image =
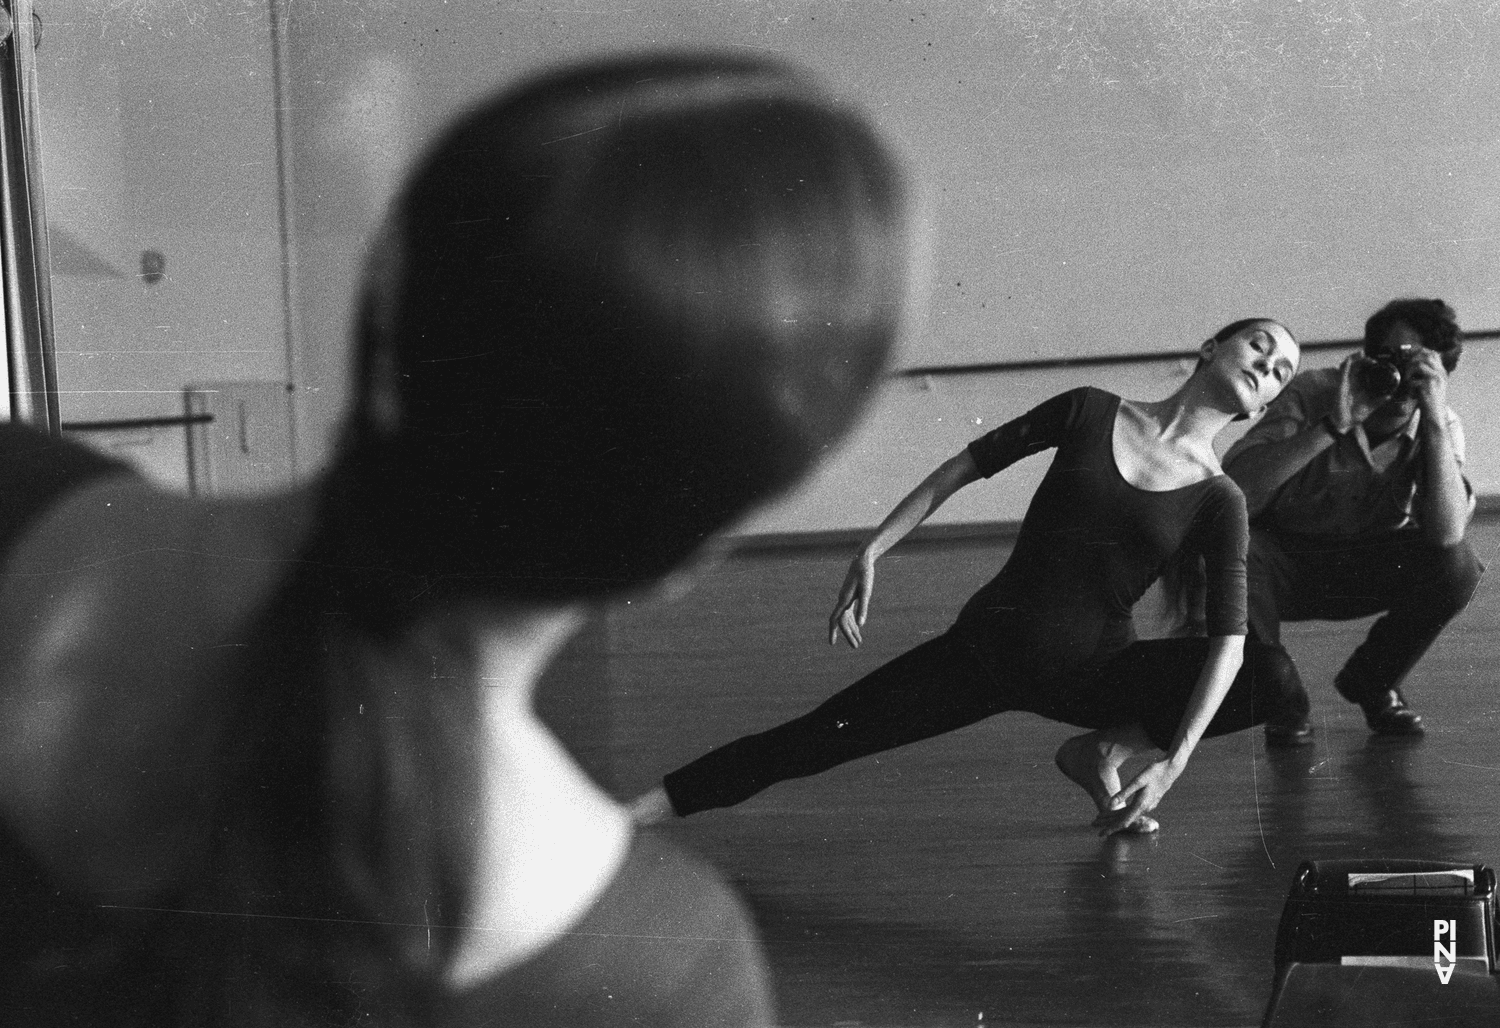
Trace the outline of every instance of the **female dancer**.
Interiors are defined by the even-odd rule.
[[[1101,833],[1156,831],[1151,813],[1180,774],[1199,739],[1296,713],[1282,709],[1305,699],[1275,695],[1277,676],[1255,673],[1277,657],[1269,647],[1245,646],[1245,564],[1248,535],[1244,497],[1219,468],[1212,441],[1231,421],[1259,412],[1294,375],[1300,352],[1290,333],[1274,320],[1252,319],[1229,324],[1202,345],[1199,363],[1187,382],[1166,400],[1138,403],[1089,387],[1064,393],[978,439],[933,472],[896,507],[853,561],[829,622],[830,641],[859,646],[873,591],[876,561],[959,489],[1043,448],[1058,451],[1028,510],[1010,558],[998,575],[969,600],[951,630],[891,661],[801,718],[728,744],[666,776],[661,787],[636,800],[632,813],[643,822],[734,804],[781,780],[814,774],[849,760],[957,729],[1004,710],[1026,710],[1092,730],[1065,742],[1056,754],[1057,766],[1095,800]],[[1130,609],[1179,551],[1202,556],[1208,576],[1207,638],[1135,641]],[[1165,750],[1122,788],[1119,769],[1129,758]]]
[[[112,461],[9,425],[0,439],[0,890],[0,1004],[29,1024],[206,1025],[760,1025],[772,1023],[755,932],[726,884],[675,847],[644,833],[569,758],[530,708],[540,672],[601,601],[647,593],[694,558],[715,531],[796,480],[848,426],[886,365],[906,287],[907,234],[899,169],[868,127],[795,72],[757,59],[642,58],[555,73],[482,105],[446,133],[401,193],[367,275],[354,409],[332,470],[304,490],[248,501],[206,502],[160,492]]]

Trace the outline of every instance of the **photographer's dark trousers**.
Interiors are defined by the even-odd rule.
[[[958,627],[893,659],[799,718],[724,745],[664,777],[663,785],[678,816],[734,805],[781,781],[816,774],[846,762],[956,730],[1003,711],[1024,710],[1079,727],[1100,729],[1140,723],[1156,746],[1168,748],[1181,721],[1209,649],[1206,637],[1137,641],[1101,664],[1044,680],[1003,667],[986,667]],[[1242,730],[1293,710],[1306,716],[1305,694],[1286,696],[1280,690],[1296,676],[1283,650],[1247,641],[1243,665],[1203,737],[1210,737]]]
[[[1357,703],[1398,687],[1452,618],[1469,603],[1484,569],[1466,540],[1445,548],[1427,542],[1416,529],[1356,538],[1309,536],[1252,528],[1247,566],[1250,638],[1281,648],[1281,622],[1309,620],[1349,620],[1383,613],[1337,675],[1335,684],[1345,698]],[[1279,665],[1295,675],[1294,665],[1289,660]]]

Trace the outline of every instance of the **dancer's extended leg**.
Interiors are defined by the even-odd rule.
[[[664,787],[671,809],[680,816],[739,803],[776,782],[820,773],[841,763],[955,730],[1008,708],[1006,695],[962,642],[947,633],[925,643],[887,663],[801,717],[770,730],[736,740],[665,776]],[[647,793],[633,807],[644,820],[660,812],[660,798]]]

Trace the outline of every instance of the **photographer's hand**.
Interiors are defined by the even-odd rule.
[[[1471,492],[1460,471],[1461,447],[1447,408],[1448,373],[1442,363],[1440,353],[1424,349],[1407,365],[1411,394],[1419,405],[1424,472],[1417,498],[1417,519],[1425,540],[1437,547],[1451,546],[1462,540],[1471,511]]]
[[[1330,426],[1337,434],[1345,434],[1366,420],[1387,398],[1370,394],[1361,384],[1360,366],[1375,363],[1360,353],[1355,353],[1346,358],[1339,368],[1339,382],[1333,410],[1328,415]]]
[[[1447,407],[1446,393],[1448,376],[1438,351],[1423,349],[1409,363],[1406,373],[1411,384],[1411,393],[1417,401],[1425,418],[1445,420]]]

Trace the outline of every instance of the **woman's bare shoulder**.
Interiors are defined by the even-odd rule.
[[[61,572],[164,547],[177,547],[230,556],[271,559],[295,553],[310,529],[315,493],[311,485],[261,496],[226,499],[203,499],[160,488],[135,476],[114,476],[98,479],[69,492],[35,517],[0,560],[6,575]]]
[[[287,577],[311,528],[315,492],[310,486],[266,496],[226,500],[204,500],[164,490],[133,476],[115,476],[94,481],[66,494],[35,517],[0,558],[0,633],[17,642],[58,627],[57,618],[68,620],[74,648],[119,646],[130,635],[145,646],[169,636],[207,640],[256,615]]]
[[[198,770],[213,761],[237,702],[235,665],[259,619],[291,572],[311,526],[314,492],[306,489],[251,500],[205,501],[164,491],[124,475],[95,480],[63,495],[25,523],[0,563],[0,812],[56,873],[94,888],[130,891],[168,878],[205,800]]]

